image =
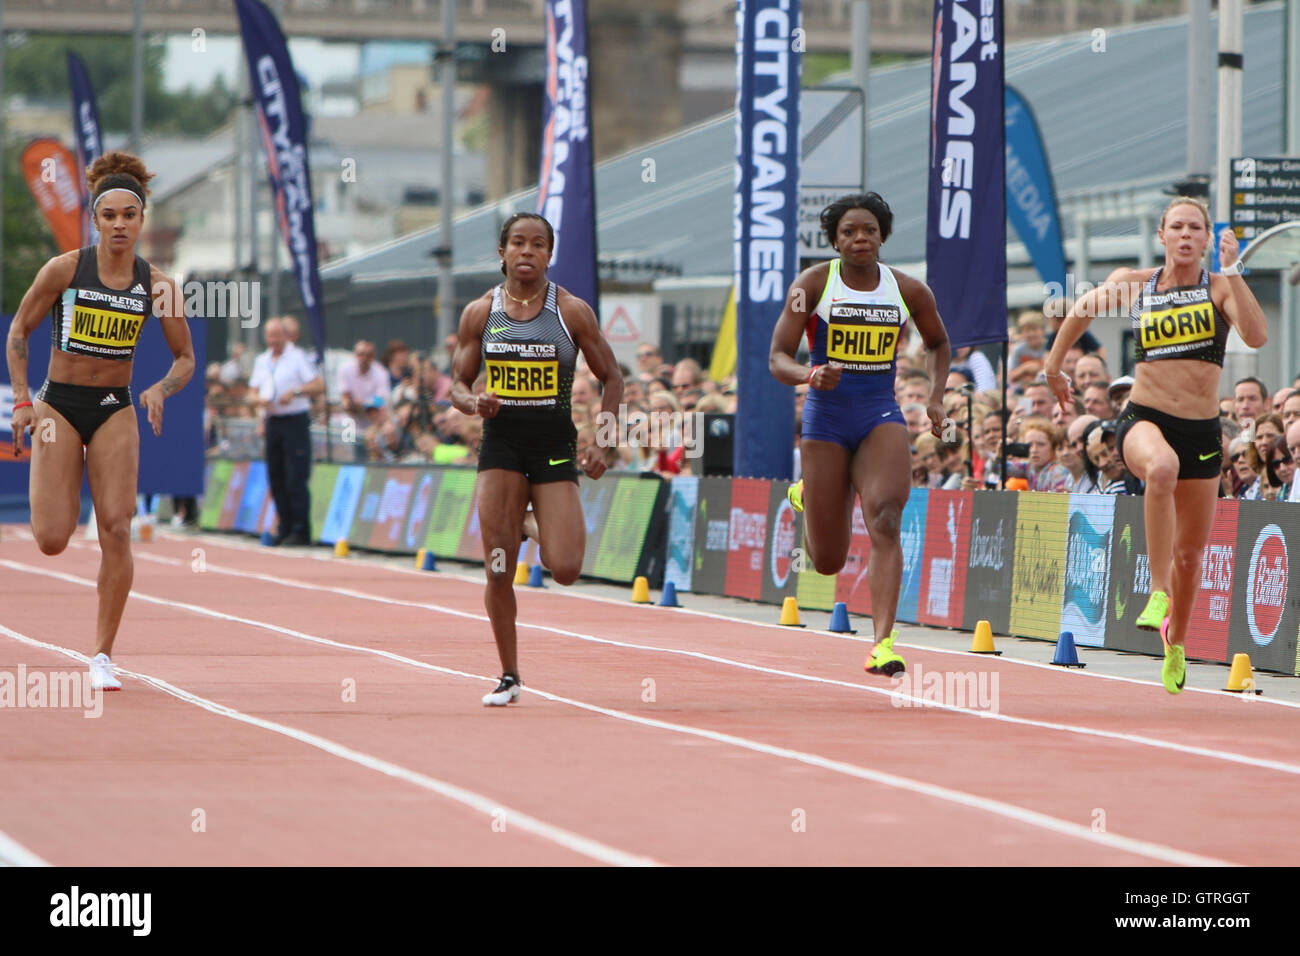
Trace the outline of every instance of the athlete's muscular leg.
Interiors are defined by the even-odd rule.
[[[1171,604],[1169,638],[1171,645],[1184,643],[1201,578],[1203,553],[1211,531],[1215,515],[1219,479],[1212,477],[1205,479],[1187,479],[1178,481],[1174,495],[1177,523],[1173,544]]]
[[[558,584],[568,585],[576,581],[581,571],[586,545],[586,527],[577,485],[573,481],[564,480],[531,485],[531,494],[539,535],[539,551],[543,563]]]
[[[809,558],[814,569],[821,574],[836,574],[843,568],[851,541],[854,493],[850,480],[848,451],[837,442],[803,439],[800,444],[803,478],[804,533]]]
[[[517,608],[513,586],[521,538],[521,525],[529,493],[528,479],[521,473],[493,467],[478,474],[478,510],[484,550],[486,577],[485,602],[504,673],[518,676],[516,621]]]
[[[133,580],[133,560],[131,550],[131,519],[135,509],[139,455],[139,436],[134,408],[128,407],[115,413],[97,429],[86,449],[86,469],[95,510],[101,556],[98,583],[99,602],[97,624],[96,653],[111,654],[120,621]]]
[[[887,638],[894,626],[902,573],[902,557],[900,539],[901,514],[910,494],[910,448],[906,429],[897,423],[889,422],[875,427],[858,447],[852,462],[853,481],[861,501],[863,517],[871,538],[871,551],[869,575],[874,635],[877,640]]]
[[[1146,483],[1143,506],[1149,558],[1152,590],[1171,594],[1172,580],[1173,546],[1176,522],[1182,520],[1182,514],[1175,510],[1175,489],[1178,484],[1179,463],[1177,454],[1169,445],[1156,425],[1148,421],[1138,421],[1127,434],[1123,446],[1125,462],[1134,475]]]
[[[29,496],[32,530],[39,548],[47,555],[55,555],[63,551],[77,525],[80,508],[80,488],[84,470],[84,450],[79,434],[67,420],[51,406],[38,399],[34,399],[35,421],[32,433],[32,459],[29,480]]]

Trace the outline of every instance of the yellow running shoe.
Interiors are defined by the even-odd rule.
[[[893,645],[899,633],[894,629],[887,638],[876,642],[870,655],[864,664],[864,668],[868,673],[890,677],[905,671],[906,665],[902,656],[893,651]]]
[[[797,512],[803,512],[803,479],[791,485],[787,491],[787,497],[793,508]]]
[[[1169,616],[1170,601],[1168,596],[1165,592],[1156,590],[1152,592],[1147,605],[1138,617],[1135,623],[1136,627],[1144,630],[1157,631],[1161,630],[1162,621]]]
[[[1168,633],[1170,621],[1167,616],[1163,621],[1160,630],[1162,641],[1164,645],[1164,662],[1162,668],[1162,681],[1166,690],[1171,694],[1180,694],[1184,687],[1186,667],[1185,662],[1185,649],[1183,645],[1173,645],[1168,640]]]

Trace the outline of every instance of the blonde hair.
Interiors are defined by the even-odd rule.
[[[1174,207],[1181,205],[1192,205],[1200,210],[1207,231],[1212,228],[1210,214],[1207,204],[1201,199],[1184,195],[1176,197],[1167,205],[1162,213],[1159,229],[1163,229],[1167,215]]]

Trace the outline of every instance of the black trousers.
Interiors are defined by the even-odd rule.
[[[279,520],[279,532],[281,536],[302,535],[310,540],[310,501],[308,484],[311,464],[310,415],[305,413],[268,417],[266,424],[266,459],[269,485]]]

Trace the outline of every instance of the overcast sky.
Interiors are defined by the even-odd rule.
[[[207,37],[205,52],[193,51],[191,36],[180,35],[167,38],[167,55],[164,68],[164,81],[167,89],[177,91],[191,85],[197,90],[206,89],[219,74],[224,76],[228,86],[233,88],[237,69],[240,65],[238,38],[231,36]],[[324,80],[355,75],[359,64],[359,47],[354,44],[325,43],[315,39],[290,39],[290,52],[297,70],[304,75],[311,86],[316,87]]]

